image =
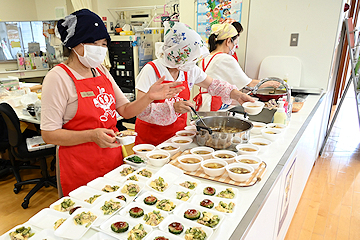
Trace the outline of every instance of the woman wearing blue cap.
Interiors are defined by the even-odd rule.
[[[131,118],[143,111],[152,101],[172,97],[182,90],[182,87],[175,88],[179,83],[172,83],[162,84],[163,78],[159,79],[142,98],[130,103],[121,91],[108,71],[101,64],[105,58],[110,37],[100,17],[87,9],[82,9],[71,14],[58,22],[56,31],[66,48],[70,49],[68,60],[53,68],[46,76],[43,83],[41,128],[44,141],[51,144],[59,145],[58,155],[59,167],[58,181],[61,185],[62,194],[59,190],[60,195],[67,195],[71,191],[104,174],[117,167],[123,163],[120,144],[116,142],[115,134],[117,121],[116,116],[116,111],[125,118]]]

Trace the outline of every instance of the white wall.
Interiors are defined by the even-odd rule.
[[[257,0],[250,3],[248,34],[246,54],[245,71],[251,78],[257,78],[260,64],[263,59],[267,56],[297,56],[302,62],[302,66],[301,87],[321,87],[326,89],[330,73],[331,63],[335,46],[338,36],[338,25],[340,17],[342,17],[343,1],[335,0],[320,0],[316,1],[308,0],[274,0],[270,1],[266,0]],[[299,41],[297,47],[290,47],[290,33],[299,33]]]
[[[56,18],[55,12],[55,8],[60,7],[64,7],[65,9],[65,16],[69,14],[67,11],[67,1],[65,0],[55,0],[57,1],[50,0],[52,1],[46,0],[35,0],[36,10],[37,16],[37,20],[53,20],[58,19],[60,18]]]
[[[0,20],[3,21],[24,21],[37,20],[37,16],[35,0],[0,0]]]

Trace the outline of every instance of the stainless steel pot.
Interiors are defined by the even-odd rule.
[[[199,119],[195,123],[197,130],[196,138],[198,145],[203,145],[211,147],[217,149],[224,149],[230,147],[232,143],[232,139],[235,135],[239,135],[241,139],[241,143],[247,143],[249,139],[250,135],[250,131],[253,127],[252,123],[238,118],[226,116],[213,116],[201,118],[205,123],[211,130],[210,132],[203,124]]]

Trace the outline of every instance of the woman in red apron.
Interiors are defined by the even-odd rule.
[[[107,43],[111,40],[102,20],[94,13],[86,9],[82,9],[59,21],[57,25],[57,30],[64,44],[70,51],[69,59],[64,63],[54,67],[46,76],[43,83],[41,128],[44,141],[59,146],[57,155],[58,159],[57,172],[59,191],[60,196],[67,195],[71,191],[108,172],[119,166],[123,163],[120,143],[116,142],[115,133],[119,131],[116,129],[117,113],[126,118],[131,118],[143,111],[153,100],[171,98],[183,90],[183,87],[174,88],[180,83],[162,83],[162,78],[154,84],[144,98],[129,102],[121,91],[108,71],[101,64],[104,60],[107,50]]]
[[[209,43],[211,55],[202,60],[202,68],[207,74],[213,78],[224,80],[234,85],[240,90],[246,86],[253,87],[260,82],[258,80],[254,80],[248,77],[241,68],[237,60],[233,57],[238,44],[239,35],[242,30],[241,24],[236,22],[232,24],[216,24],[212,26],[211,33],[209,39]],[[223,105],[221,100],[217,95],[216,97],[212,96],[211,101],[209,96],[204,95],[208,91],[202,91],[193,99],[196,103],[196,109],[203,111],[216,111],[227,106]],[[274,81],[270,81],[260,86],[263,87],[278,87],[279,83]]]
[[[183,23],[175,22],[164,22],[165,30],[164,43],[156,43],[155,48],[157,59],[144,66],[137,78],[138,99],[142,97],[148,92],[149,87],[161,77],[165,77],[166,82],[181,82],[185,89],[173,98],[162,101],[154,101],[138,116],[135,125],[135,130],[138,135],[134,144],[145,143],[157,145],[174,136],[177,131],[182,130],[186,126],[187,112],[191,111],[190,106],[195,106],[189,100],[191,88],[195,85],[208,89],[210,95],[220,96],[224,103],[231,103],[231,99],[235,99],[241,102],[249,101],[253,101],[252,98],[238,91],[235,86],[229,84],[223,81],[213,79],[205,74],[196,64],[199,61],[204,57],[210,53],[201,38],[199,34]]]

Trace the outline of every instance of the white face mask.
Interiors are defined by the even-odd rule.
[[[178,71],[179,70],[186,72],[187,72],[193,69],[196,65],[196,63],[188,63],[186,64],[185,64],[181,66],[178,67]]]
[[[234,45],[232,49],[228,46],[229,50],[228,54],[232,56],[233,55],[234,55],[237,45],[237,44],[234,43],[234,40],[231,39],[231,40]]]
[[[84,56],[80,56],[74,49],[74,51],[78,57],[79,61],[86,67],[91,68],[95,68],[99,66],[104,60],[106,56],[107,50],[107,48],[106,47],[91,45],[86,45],[82,44],[84,47]]]

